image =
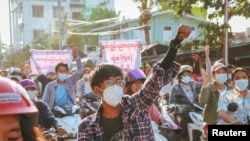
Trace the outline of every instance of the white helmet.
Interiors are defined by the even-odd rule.
[[[179,71],[177,76],[181,75],[184,71],[187,71],[191,73],[193,72],[193,70],[192,66],[188,65],[182,65]]]

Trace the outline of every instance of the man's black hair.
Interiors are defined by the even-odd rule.
[[[118,66],[106,63],[105,63],[98,65],[95,69],[91,74],[90,78],[90,82],[92,89],[95,86],[99,86],[102,82],[108,79],[108,78],[113,76],[114,77],[120,76],[123,80],[123,74],[121,70]]]
[[[66,70],[69,71],[68,65],[65,63],[61,63],[63,62],[59,63],[58,63],[55,68],[55,71],[56,73],[60,66],[66,67],[64,68],[68,69]]]

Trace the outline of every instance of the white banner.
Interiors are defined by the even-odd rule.
[[[37,74],[47,74],[48,72],[55,71],[55,67],[59,62],[67,63],[69,67],[70,66],[72,62],[73,59],[72,54],[72,50],[32,50],[34,49],[30,50],[31,55],[30,58],[30,63],[32,71],[32,73]]]
[[[102,52],[102,62],[106,62],[109,63],[114,64],[121,68],[124,73],[136,68],[140,68],[141,64],[141,51],[142,47],[140,41],[138,40],[114,40],[110,41],[102,41],[101,40],[100,45]]]

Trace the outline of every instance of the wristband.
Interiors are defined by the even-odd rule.
[[[178,32],[174,40],[173,39],[174,44],[179,45],[180,45],[180,43],[184,40],[179,40],[178,37],[179,35],[183,33],[184,32]]]

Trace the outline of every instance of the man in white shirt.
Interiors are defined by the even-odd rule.
[[[77,89],[76,93],[79,98],[79,102],[81,103],[85,103],[86,102],[84,98],[84,95],[88,94],[92,92],[93,92],[89,82],[90,69],[89,68],[85,68],[83,72],[83,76],[81,80],[80,78],[77,83]]]

